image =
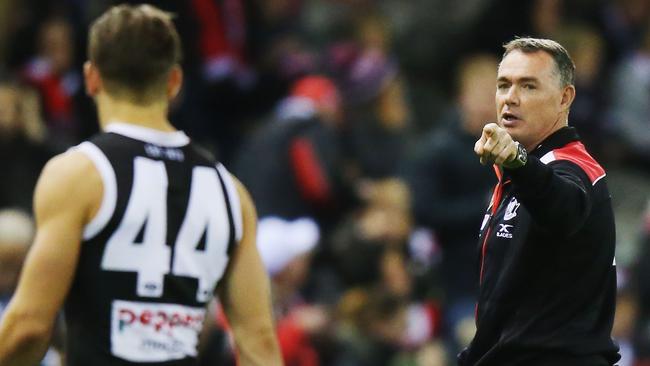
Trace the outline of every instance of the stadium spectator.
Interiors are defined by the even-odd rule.
[[[53,154],[47,146],[46,133],[41,120],[39,98],[35,91],[8,77],[0,77],[0,171],[2,175],[0,182],[0,207],[16,207],[30,213],[32,209],[32,194],[39,174],[45,163]]]
[[[346,118],[348,122],[345,126],[343,138],[343,148],[347,157],[354,165],[358,178],[375,179],[393,177],[399,173],[399,164],[403,158],[407,148],[410,113],[405,90],[405,81],[400,75],[395,59],[385,54],[383,50],[373,47],[365,48],[352,42],[333,45],[330,49],[327,62],[342,92],[342,97],[345,104]]]
[[[33,238],[34,232],[34,224],[31,218],[24,211],[9,209],[0,210],[0,317],[7,306],[18,282],[18,277],[30,244]],[[62,365],[61,353],[62,345],[62,337],[60,332],[57,332],[52,342],[58,348],[50,347],[39,366],[58,366]]]
[[[33,237],[34,228],[32,220],[24,213],[20,211],[4,209],[0,211],[0,315],[6,307],[17,283],[19,273],[30,243]]]
[[[572,56],[576,65],[576,89],[579,90],[573,103],[571,111],[571,121],[588,149],[594,153],[596,157],[607,157],[608,149],[607,143],[606,114],[607,110],[606,97],[607,83],[603,81],[603,77],[605,57],[605,45],[601,35],[592,27],[584,24],[568,24],[559,28],[556,34],[556,39],[565,46],[567,50]]]
[[[340,98],[336,87],[327,77],[313,75],[302,78],[295,82],[289,96],[280,103],[274,116],[263,126],[250,137],[238,154],[235,165],[235,173],[250,190],[251,194],[257,205],[259,217],[276,216],[286,219],[293,219],[306,216],[315,218],[321,226],[330,222],[348,202],[341,195],[344,190],[344,177],[342,177],[338,134],[342,124]]]
[[[268,217],[260,220],[258,235],[258,245],[261,257],[272,280],[272,289],[274,308],[278,337],[286,366],[318,366],[321,362],[312,339],[325,336],[326,330],[331,324],[327,310],[321,305],[308,303],[302,298],[300,291],[308,277],[311,258],[313,252],[320,239],[320,232],[315,222],[309,218],[305,218],[289,221],[274,217]]]
[[[630,157],[639,161],[641,167],[647,167],[650,162],[650,103],[647,102],[650,98],[650,24],[646,30],[642,45],[624,58],[618,66],[613,76],[612,90],[610,94],[611,106],[609,117],[613,129],[620,138]]]
[[[338,312],[340,317],[338,335],[340,342],[340,347],[337,351],[335,365],[376,366],[383,366],[394,365],[401,349],[403,338],[407,328],[407,313],[408,303],[404,298],[379,288],[365,289],[352,289],[345,293],[340,302]]]
[[[76,115],[77,111],[76,107],[77,99],[83,91],[81,73],[75,69],[74,59],[75,53],[73,28],[64,18],[52,18],[43,23],[39,30],[37,44],[37,55],[28,62],[23,71],[24,78],[39,91],[43,104],[44,117],[52,140],[64,148],[68,147],[78,142],[80,130],[79,121]]]
[[[497,65],[497,58],[488,54],[474,54],[465,58],[460,64],[457,74],[457,93],[456,102],[439,129],[425,137],[413,157],[407,161],[406,177],[413,195],[413,213],[417,225],[431,229],[442,248],[440,271],[445,306],[443,311],[448,339],[453,339],[463,321],[474,316],[475,297],[478,289],[475,279],[475,264],[466,258],[475,257],[477,238],[471,228],[479,229],[484,214],[483,207],[489,198],[490,189],[496,183],[492,172],[477,161],[472,149],[485,124],[496,118],[493,104]],[[456,339],[456,347],[463,347],[468,345]]]

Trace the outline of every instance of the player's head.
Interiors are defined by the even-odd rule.
[[[93,97],[104,92],[113,98],[125,100],[140,105],[146,105],[172,98],[179,92],[182,76],[179,64],[181,57],[181,46],[179,36],[172,21],[172,15],[150,5],[119,5],[109,9],[94,22],[90,29],[88,43],[88,61],[84,67],[87,93]]]
[[[575,75],[575,66],[568,53],[560,44],[552,40],[531,38],[518,38],[506,44],[504,54],[498,69],[496,97],[497,112],[499,117],[498,123],[516,140],[522,143],[527,148],[533,148],[540,142],[555,131],[567,124],[569,109],[575,95],[574,79]]]

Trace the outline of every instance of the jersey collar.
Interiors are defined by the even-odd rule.
[[[190,140],[188,136],[183,131],[166,132],[136,125],[127,123],[114,121],[115,122],[109,122],[105,128],[105,132],[113,133],[125,136],[134,139],[160,146],[171,147],[180,147],[188,144]]]

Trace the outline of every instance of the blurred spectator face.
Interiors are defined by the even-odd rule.
[[[307,278],[309,271],[309,267],[311,260],[311,253],[307,253],[300,255],[293,259],[278,273],[273,278],[274,282],[283,284],[281,285],[288,288],[298,289],[302,286]]]
[[[576,25],[568,26],[560,30],[557,37],[561,44],[563,44],[573,59],[576,66],[576,83],[583,85],[590,85],[598,81],[598,77],[604,55],[604,41],[597,31],[588,26]]]
[[[364,239],[369,240],[375,240],[393,242],[402,242],[406,240],[412,228],[412,221],[410,215],[410,195],[407,187],[401,180],[395,179],[386,179],[381,181],[371,182],[364,182],[360,187],[360,195],[368,202],[359,219],[359,225],[361,233]]]
[[[377,319],[372,326],[372,331],[374,336],[388,343],[395,345],[400,345],[406,330],[407,320],[406,306],[402,307],[389,317],[382,319]]]
[[[407,296],[410,294],[412,286],[412,281],[408,271],[405,258],[398,250],[389,250],[384,255],[381,260],[382,281],[385,288],[392,294],[399,296]]]
[[[355,327],[359,331],[361,336],[397,346],[401,344],[407,328],[407,304],[402,297],[393,294],[382,287],[371,289],[350,289],[344,293],[338,305],[338,311],[343,324]]]
[[[389,42],[390,44],[388,25],[386,20],[378,16],[371,16],[373,15],[362,18],[359,24],[358,33],[357,37],[362,44],[368,48],[379,50],[383,52],[387,52],[389,48]]]
[[[389,178],[376,181],[366,181],[361,183],[359,189],[360,195],[371,204],[374,205],[384,206],[407,212],[410,210],[410,192],[408,186],[401,179],[395,178]]]
[[[359,220],[359,226],[364,240],[375,241],[400,242],[406,239],[411,229],[410,221],[407,215],[403,212],[391,208],[374,205],[368,207],[363,211]]]
[[[497,112],[499,116],[498,123],[517,141],[521,142],[527,149],[532,150],[536,145],[549,135],[554,128],[565,123],[566,113],[563,97],[569,97],[564,93],[569,86],[562,87],[558,70],[554,60],[550,55],[542,51],[526,53],[520,50],[514,50],[503,58],[498,70],[497,88],[496,97]]]
[[[401,344],[407,328],[407,305],[397,297],[390,295],[377,296],[376,294],[371,294],[365,313],[361,315],[364,321],[364,327],[368,336],[380,341],[397,346]]]
[[[483,127],[488,121],[493,121],[496,116],[493,109],[495,87],[494,82],[497,76],[498,61],[496,57],[489,55],[476,55],[466,60],[461,66],[459,73],[459,93],[458,98],[461,110],[464,129],[474,135],[479,136]]]
[[[406,100],[402,79],[396,78],[389,81],[385,88],[381,92],[378,99],[377,108],[378,115],[380,120],[384,126],[390,129],[400,129],[406,127],[409,117],[409,112]]]
[[[556,31],[561,24],[562,20],[562,7],[563,3],[562,0],[537,0],[532,11],[532,24],[537,35],[540,36],[548,37],[556,33]]]
[[[19,127],[18,95],[17,89],[7,85],[0,85],[0,136],[11,136],[15,134]]]
[[[423,347],[419,350],[416,355],[416,366],[439,366],[448,365],[450,358],[444,345],[441,341],[436,341],[428,344]]]
[[[0,294],[10,294],[13,290],[17,282],[18,276],[28,249],[29,244],[33,235],[33,225],[31,219],[25,214],[19,211],[13,210],[2,210],[0,213]]]
[[[50,61],[55,74],[60,74],[65,72],[72,66],[73,54],[74,52],[73,47],[72,30],[70,25],[62,19],[54,19],[45,23],[40,30],[39,41],[39,54]]]
[[[401,85],[396,86],[391,83],[398,77],[398,70],[396,62],[385,54],[383,50],[371,47],[362,48],[358,43],[345,42],[335,44],[329,49],[326,63],[339,81],[344,102],[352,109],[362,106],[375,106],[382,93],[390,100],[395,98],[398,94],[402,94]],[[394,91],[385,91],[392,86]]]
[[[0,294],[7,294],[12,292],[17,282],[19,273],[27,251],[27,247],[22,243],[1,242],[0,245]]]
[[[34,90],[13,84],[4,84],[0,83],[0,138],[12,138],[21,134],[25,137],[34,142],[39,142],[43,140],[45,136],[45,130],[41,118],[41,113],[40,100],[38,95]]]
[[[576,81],[589,83],[596,80],[599,74],[601,62],[603,55],[603,44],[602,40],[598,34],[594,32],[595,33],[585,34],[585,38],[580,42],[581,46],[573,54],[573,58],[576,65]]]
[[[646,0],[619,0],[618,4],[622,9],[625,15],[629,21],[633,24],[643,24],[643,21],[647,23],[650,16],[650,3]]]

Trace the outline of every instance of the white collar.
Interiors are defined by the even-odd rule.
[[[138,140],[161,146],[170,147],[180,147],[188,144],[190,140],[188,136],[183,131],[166,132],[154,129],[117,121],[112,121],[107,124],[104,131],[118,134]]]

